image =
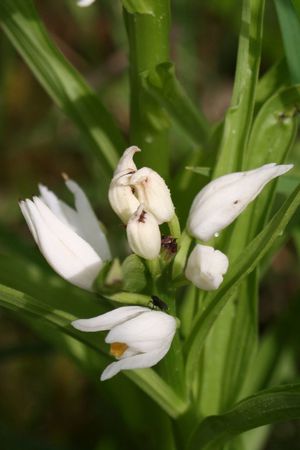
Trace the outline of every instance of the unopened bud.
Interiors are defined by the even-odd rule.
[[[146,209],[153,214],[159,224],[170,221],[174,214],[174,207],[169,190],[163,178],[156,172],[150,168],[144,167],[135,172],[131,177],[130,183],[134,187],[136,195],[140,203],[144,204]]]
[[[217,289],[223,281],[223,275],[228,271],[228,259],[226,255],[210,246],[205,246],[197,244],[189,256],[184,276],[200,289],[209,291]]]
[[[159,255],[161,244],[161,237],[158,223],[152,214],[144,209],[144,205],[141,204],[129,221],[126,228],[128,241],[131,250],[139,256],[150,260],[155,259]]]
[[[193,202],[188,219],[188,228],[191,235],[202,240],[207,241],[234,221],[239,214],[257,197],[267,183],[273,179],[285,173],[291,169],[294,165],[278,165],[271,163],[256,169],[243,172],[232,173],[213,180],[198,193]]]

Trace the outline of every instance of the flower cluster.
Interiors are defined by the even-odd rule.
[[[20,207],[30,230],[40,250],[50,265],[58,274],[71,283],[89,291],[94,290],[94,283],[100,272],[104,263],[112,258],[107,239],[85,194],[77,184],[65,176],[65,184],[74,196],[75,207],[70,207],[45,186],[39,185],[40,195],[20,202]],[[172,221],[175,211],[169,190],[161,175],[146,166],[138,170],[133,160],[134,153],[141,151],[138,147],[132,146],[125,150],[113,175],[109,190],[109,200],[113,209],[125,225],[129,245],[133,252],[146,259],[151,260],[159,256],[161,245],[160,224]],[[169,350],[176,330],[176,319],[163,311],[154,311],[146,307],[136,306],[125,306],[94,318],[77,320],[72,325],[79,330],[90,332],[110,330],[105,340],[110,346],[110,351],[118,360],[107,367],[102,374],[101,380],[110,378],[122,370],[151,367],[161,360]],[[212,181],[198,193],[192,204],[187,223],[187,230],[195,239],[207,242],[235,220],[251,201],[255,199],[268,182],[292,169],[292,165],[277,165],[272,163],[253,170],[228,174]],[[199,288],[209,291],[219,287],[228,268],[229,263],[226,255],[210,246],[197,243],[188,258],[185,270],[185,277]]]
[[[138,170],[133,160],[133,155],[141,150],[135,146],[130,146],[124,153],[119,162],[110,185],[109,192],[109,200],[112,208],[126,226],[128,242],[133,252],[142,257],[150,260],[154,259],[159,255],[161,246],[161,237],[159,227],[160,224],[170,221],[174,215],[174,207],[169,190],[163,178],[156,172],[148,167],[144,167]]]
[[[219,232],[232,223],[259,194],[268,182],[290,170],[293,166],[292,164],[286,165],[277,165],[273,162],[256,169],[243,172],[232,173],[218,178],[212,181],[207,185],[198,193],[193,202],[189,214],[187,226],[190,234],[197,239],[207,242],[213,237],[219,235]],[[223,276],[227,271],[229,263],[226,255],[210,246],[205,246],[198,243],[191,253],[186,267],[185,274],[188,279],[200,289],[209,290],[217,289],[223,281]]]

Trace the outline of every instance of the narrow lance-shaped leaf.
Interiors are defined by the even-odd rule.
[[[291,195],[278,212],[263,230],[246,248],[242,255],[231,266],[222,286],[215,294],[212,294],[208,300],[208,305],[204,312],[196,316],[192,330],[190,335],[186,342],[185,347],[187,354],[187,364],[186,368],[188,381],[192,380],[194,372],[197,368],[199,357],[207,335],[218,316],[243,279],[255,268],[262,258],[270,249],[278,236],[282,234],[286,226],[300,204],[300,185]]]
[[[291,0],[274,0],[281,30],[285,52],[286,57],[292,82],[295,83],[300,83],[300,65],[299,58],[300,36],[300,21],[299,17]]]
[[[143,84],[145,88],[166,110],[170,117],[182,130],[193,146],[198,147],[206,142],[209,130],[208,123],[203,115],[197,109],[189,98],[175,75],[175,70],[173,64],[167,62],[156,66],[153,70],[143,73]]]
[[[213,176],[215,178],[221,175],[238,170],[241,166],[251,127],[255,98],[255,91],[257,82],[260,63],[262,36],[262,26],[264,14],[264,0],[244,0],[242,12],[241,25],[236,73],[233,94],[230,107],[226,115],[222,142]]]
[[[233,408],[224,414],[208,417],[202,421],[193,434],[191,440],[187,446],[187,450],[212,450],[217,448],[233,438],[235,436],[245,431],[268,424],[300,418],[300,384],[284,385],[260,392],[255,395],[245,399],[239,403]]]
[[[41,21],[31,0],[0,0],[0,21],[3,29],[9,39],[25,60],[37,78],[54,101],[74,123],[81,131],[101,162],[108,175],[110,175],[118,160],[118,151],[125,147],[123,139],[111,116],[106,110],[98,98],[88,86],[79,74],[55,46],[49,37]]]

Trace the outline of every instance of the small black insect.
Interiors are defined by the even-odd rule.
[[[158,297],[154,295],[152,295],[151,298],[150,303],[152,303],[152,309],[158,309],[165,312],[168,310],[168,305],[162,300]]]

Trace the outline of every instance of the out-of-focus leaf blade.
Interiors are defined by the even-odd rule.
[[[174,121],[182,130],[193,145],[197,147],[202,144],[207,140],[209,130],[207,121],[201,113],[197,109],[189,98],[176,77],[174,67],[171,63],[167,62],[159,65],[152,70],[144,73],[143,82],[144,88],[163,106]]]
[[[154,14],[154,13],[151,1],[147,0],[122,0],[123,7],[130,13],[149,14]]]
[[[208,305],[204,312],[195,318],[194,324],[189,337],[186,342],[185,346],[187,353],[187,376],[188,380],[192,380],[194,374],[197,366],[203,345],[206,337],[215,321],[226,304],[237,289],[242,280],[254,269],[276,240],[283,232],[286,226],[300,204],[300,185],[284,204],[278,212],[258,236],[248,245],[243,253],[231,266],[225,279],[223,284],[215,294],[211,294],[207,299]]]
[[[300,384],[284,385],[260,392],[255,395],[243,400],[232,409],[220,415],[208,417],[200,423],[187,446],[187,450],[212,450],[225,443],[237,435],[245,431],[268,424],[300,418]]]
[[[278,17],[282,35],[286,57],[292,82],[295,83],[300,83],[300,64],[299,59],[300,37],[300,21],[299,17],[291,0],[274,0],[275,2]]]
[[[239,46],[234,88],[230,107],[227,112],[225,120],[223,136],[213,176],[215,178],[226,173],[229,173],[239,169],[242,164],[252,122],[255,99],[255,92],[260,64],[262,37],[262,28],[264,13],[264,0],[244,0],[241,21],[241,29],[239,37]]]
[[[51,40],[41,21],[31,0],[0,0],[0,22],[4,31],[9,39],[25,60],[39,81],[54,101],[74,123],[80,130],[102,164],[108,175],[110,175],[118,160],[118,153],[125,145],[122,137],[111,116],[106,110],[98,98],[93,92],[74,68],[64,57]]]
[[[278,62],[271,67],[260,79],[257,85],[256,89],[255,98],[256,103],[255,107],[257,111],[269,98],[275,94],[275,92],[291,84],[289,72],[285,59]]]

